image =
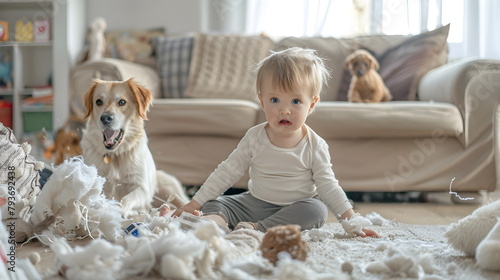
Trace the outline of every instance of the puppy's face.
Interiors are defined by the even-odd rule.
[[[143,120],[147,119],[146,113],[152,100],[152,96],[150,92],[130,79],[130,80],[123,82],[95,80],[85,97],[85,103],[87,110],[85,118],[90,118],[89,123],[89,127],[96,127],[102,131],[103,137],[103,143],[106,149],[113,151],[117,149],[125,138],[140,134],[143,128]]]
[[[371,70],[377,70],[379,67],[377,60],[368,52],[364,50],[357,50],[346,58],[344,66],[348,69],[353,76],[361,77]]]

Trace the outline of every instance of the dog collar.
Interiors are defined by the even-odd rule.
[[[109,154],[105,154],[103,157],[103,160],[105,164],[109,164],[111,160],[111,156]]]

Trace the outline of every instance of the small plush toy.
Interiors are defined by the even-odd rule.
[[[309,248],[308,244],[302,238],[300,226],[296,225],[281,225],[268,229],[265,234],[261,243],[260,248],[263,257],[269,260],[271,263],[276,264],[282,254],[288,254],[291,258],[303,261],[306,259]]]
[[[97,60],[102,59],[105,52],[106,44],[105,38],[104,36],[104,32],[107,26],[106,20],[103,18],[97,18],[93,20],[91,25],[90,42],[88,60]]]

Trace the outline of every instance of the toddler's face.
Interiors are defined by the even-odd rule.
[[[270,127],[275,131],[285,133],[300,130],[303,126],[308,116],[318,101],[318,97],[312,97],[310,93],[305,89],[297,89],[291,92],[285,91],[277,87],[273,87],[271,78],[267,77],[263,79],[259,96],[260,103]]]

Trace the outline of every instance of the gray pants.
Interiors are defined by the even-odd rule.
[[[202,206],[201,211],[206,215],[216,214],[222,216],[227,220],[229,228],[233,228],[240,222],[253,222],[258,224],[258,230],[265,232],[268,229],[277,225],[296,224],[300,226],[302,230],[321,227],[325,222],[328,217],[328,210],[325,204],[317,197],[309,198],[298,201],[290,205],[284,206],[275,205],[258,199],[252,196],[248,191],[244,193],[235,195],[226,195],[218,197],[217,199],[208,201]]]

